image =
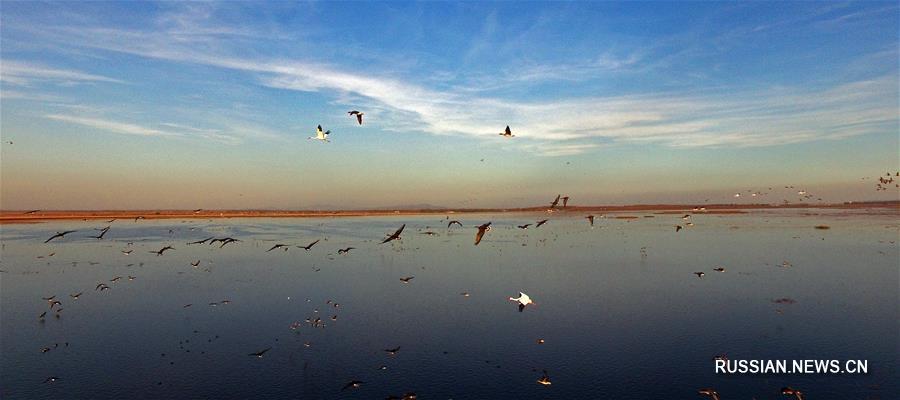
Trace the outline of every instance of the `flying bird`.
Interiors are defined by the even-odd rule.
[[[318,239],[311,243],[306,246],[297,246],[298,248],[302,248],[308,251],[322,239]]]
[[[400,346],[397,347],[392,349],[384,349],[384,351],[388,353],[390,355],[395,355],[400,350]]]
[[[464,226],[459,221],[455,220],[451,221],[449,221],[447,226],[448,228],[448,229],[454,224],[456,224],[460,226],[460,227]]]
[[[264,354],[270,350],[272,348],[270,347],[255,353],[250,353],[249,356],[255,356],[258,358],[262,358]]]
[[[701,271],[702,272],[694,272],[693,274],[697,275],[699,277],[697,278],[702,278],[705,274],[705,273]]]
[[[150,253],[153,253],[159,256],[163,255],[164,252],[168,250],[172,250],[175,249],[174,247],[170,246],[166,246],[161,249],[157,251],[150,251]]]
[[[338,250],[338,254],[342,254],[347,253],[351,250],[356,249],[353,247],[346,247],[348,248],[340,249]]]
[[[491,229],[490,224],[491,226],[491,222],[490,222],[477,226],[478,232],[476,233],[474,245],[478,245],[482,239],[485,233]]]
[[[569,196],[564,196],[563,198],[562,196],[563,204],[563,208],[567,207],[568,199],[569,201]]]
[[[61,238],[68,234],[76,232],[76,230],[68,230],[70,231],[59,232],[47,239],[44,243],[47,243],[54,239],[59,238]]]
[[[82,292],[80,292],[76,294],[70,294],[70,297],[76,300],[84,293]]]
[[[675,227],[675,231],[677,232],[683,229],[683,227],[679,225],[676,225]]]
[[[400,235],[404,228],[405,228],[405,224],[403,224],[399,229],[392,234],[385,238],[381,243],[382,244],[398,239],[401,239]]]
[[[109,288],[106,284],[102,283],[101,283],[96,286],[95,291],[98,290],[102,291],[104,290],[108,290]]]
[[[26,212],[23,214],[27,215],[36,213],[42,210],[31,210]]]
[[[350,111],[347,113],[351,116],[355,115],[360,126],[361,125],[362,125],[364,113],[359,111],[353,110],[354,111]]]
[[[518,308],[519,312],[522,312],[528,304],[529,305],[534,304],[528,295],[522,292],[519,292],[519,297],[517,298],[509,297],[509,301],[518,302]]]
[[[716,390],[715,390],[711,388],[704,388],[698,390],[698,394],[705,395],[712,399],[713,400],[720,400],[719,395]]]
[[[594,218],[596,218],[592,215],[589,215],[585,217],[589,222],[591,227],[595,226],[594,225]]]
[[[325,142],[329,142],[328,138],[327,138],[330,133],[330,130],[324,132],[320,124],[317,127],[316,136],[314,137],[310,137],[307,139],[314,139],[319,140]]]
[[[507,138],[515,137],[515,135],[513,135],[509,126],[506,126],[505,131],[499,134],[501,136],[503,136]]]
[[[287,251],[289,247],[289,245],[281,244],[276,244],[266,251],[268,252],[279,248],[283,248],[285,252],[286,251]]]
[[[530,222],[529,224],[519,225],[516,226],[520,229],[527,230],[529,226],[533,225]]]
[[[723,267],[717,267],[713,269],[714,271],[719,272],[725,272],[725,268]]]
[[[414,280],[414,276],[410,276],[408,277],[399,278],[401,279],[399,280],[406,284],[408,284],[413,278]]]
[[[542,220],[537,222],[535,228],[539,227],[548,222],[548,220],[546,219]]]
[[[205,239],[187,243],[185,244],[189,245],[198,244],[202,244],[206,243],[206,242],[214,239],[214,237],[207,237],[209,238],[205,238]]]
[[[92,238],[101,239],[102,239],[105,234],[109,231],[110,227],[111,226],[107,226],[107,227],[100,229],[100,231],[99,235],[95,236],[91,236]]]
[[[347,389],[354,388],[359,388],[361,385],[365,383],[365,382],[357,380],[354,380],[349,382],[343,386],[342,391]]]
[[[537,380],[537,382],[543,385],[551,385],[552,383],[548,374],[546,370],[543,370],[543,376]]]
[[[222,242],[221,243],[220,248],[223,248],[225,245],[236,242],[241,242],[241,240],[236,239],[229,237],[221,239],[214,239],[209,242],[211,244],[216,241]]]
[[[561,197],[561,195],[557,195],[557,196],[554,201],[551,202],[551,209],[556,207],[558,204]]]
[[[781,390],[783,395],[791,395],[795,396],[797,400],[803,400],[803,394],[801,391],[794,389],[790,387],[783,387]]]
[[[198,260],[190,262],[190,265],[194,267],[198,267],[200,263],[200,260]]]

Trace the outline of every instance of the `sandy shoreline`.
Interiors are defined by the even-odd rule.
[[[548,207],[531,207],[527,208],[492,209],[420,209],[398,210],[201,210],[42,210],[31,212],[27,210],[0,211],[0,224],[19,223],[32,223],[56,220],[80,220],[117,219],[180,219],[243,218],[295,218],[409,215],[443,215],[485,213],[513,213],[546,212]],[[761,204],[748,205],[720,204],[703,206],[706,214],[738,214],[753,210],[814,209],[826,209],[871,210],[878,213],[891,212],[900,212],[900,200],[890,202],[865,202],[821,205],[810,205],[804,204],[777,206]],[[558,212],[573,213],[609,213],[650,212],[658,214],[672,214],[697,212],[697,205],[663,204],[646,205],[604,206],[570,206],[564,209],[558,208]]]

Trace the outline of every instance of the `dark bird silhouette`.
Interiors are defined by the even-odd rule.
[[[697,278],[701,278],[706,274],[703,272],[694,272],[693,274],[697,275],[699,277]]]
[[[506,126],[505,131],[501,133],[498,135],[508,138],[515,137],[515,135],[513,135],[509,126]]]
[[[45,311],[41,313],[38,318],[39,320],[43,320],[45,317],[47,312]]]
[[[585,217],[589,222],[591,227],[595,226],[594,225],[594,218],[596,218],[592,215],[589,215]]]
[[[454,220],[453,221],[449,221],[447,226],[448,228],[448,229],[454,224],[456,224],[461,227],[463,226],[460,221]]]
[[[714,271],[719,272],[725,272],[725,268],[723,267],[717,267],[713,269]]]
[[[338,254],[342,254],[347,253],[351,250],[356,249],[353,247],[346,247],[348,248],[340,249],[338,250]]]
[[[385,238],[381,243],[382,244],[390,242],[394,240],[401,239],[400,235],[405,227],[404,223],[399,229],[392,234]]]
[[[197,241],[186,243],[188,245],[199,244],[203,244],[215,238],[213,237],[210,237]]]
[[[61,238],[68,234],[76,232],[76,230],[68,230],[70,231],[59,232],[47,239],[44,243],[47,243],[54,239],[59,238]]]
[[[319,239],[311,243],[306,246],[297,246],[298,248],[302,248],[308,251],[316,244],[322,239]]]
[[[715,390],[711,388],[704,388],[698,390],[698,394],[699,394],[707,396],[713,400],[720,400],[719,395],[716,390]]]
[[[529,229],[527,228],[533,224],[528,223],[530,224],[518,225],[517,226],[518,228],[523,229]]]
[[[548,222],[548,220],[546,219],[539,221],[536,224],[536,228],[541,226]]]
[[[490,222],[477,226],[478,231],[476,233],[474,245],[478,245],[482,239],[485,233],[491,229],[490,227],[491,223],[492,222]]]
[[[53,376],[52,376],[45,379],[44,383],[50,383],[54,382],[58,380],[60,380],[60,378]]]
[[[677,232],[683,229],[683,227],[679,225],[676,225],[675,227],[675,231]]]
[[[92,238],[99,239],[103,239],[103,236],[109,231],[110,227],[111,226],[107,226],[107,227],[100,229],[100,231],[99,235],[95,236],[91,236]]]
[[[414,276],[410,276],[408,277],[399,278],[401,279],[399,280],[406,284],[408,284],[413,278],[414,280]]]
[[[250,353],[249,356],[255,356],[259,358],[262,358],[264,354],[270,350],[272,348],[270,347],[255,353]]]
[[[281,244],[276,244],[266,251],[268,252],[280,248],[284,248],[284,251],[287,251],[289,247],[289,245]]]
[[[57,305],[61,306],[63,304],[58,300],[53,300],[49,302],[49,305],[51,310]]]
[[[343,391],[347,389],[354,388],[359,388],[362,384],[366,383],[365,382],[357,380],[353,380],[344,385],[342,389],[341,390]]]
[[[40,211],[41,210],[31,210],[26,212],[23,214],[27,215],[36,213]]]
[[[150,251],[148,252],[153,253],[159,256],[163,255],[164,252],[168,250],[172,250],[175,249],[174,247],[170,246],[166,246],[161,249],[157,251]]]
[[[198,260],[196,261],[190,262],[190,265],[194,267],[198,267],[200,263],[200,260]]]
[[[561,197],[561,195],[557,195],[557,196],[553,202],[551,202],[551,209],[556,207],[558,204]]]
[[[106,284],[102,283],[101,283],[96,286],[95,291],[98,290],[102,291],[104,290],[108,290],[109,288]]]
[[[52,295],[54,296],[46,297],[47,298],[43,297],[42,298],[42,299],[49,302],[50,301],[54,300],[56,297],[56,295]]]
[[[217,241],[221,242],[220,248],[222,248],[226,245],[231,243],[240,242],[242,241],[240,240],[229,237],[221,239],[213,239],[210,243],[211,245],[213,241]]]
[[[362,125],[364,113],[359,111],[353,110],[354,111],[350,111],[347,113],[351,116],[355,115],[357,119],[359,125]]]
[[[569,201],[569,196],[565,196],[563,197],[562,198],[563,204],[563,208],[565,208],[567,207],[568,199]]]
[[[384,349],[384,351],[388,353],[390,355],[395,355],[400,350],[400,346],[397,347],[392,349]]]
[[[70,297],[76,300],[84,293],[82,292],[80,292],[76,294],[70,294]]]
[[[126,255],[130,255],[133,251],[134,250],[122,250],[121,252]]]

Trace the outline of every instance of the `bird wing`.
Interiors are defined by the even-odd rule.
[[[359,125],[363,124],[362,123],[363,118],[363,114],[362,113],[358,113],[356,114]]]
[[[509,126],[506,126],[505,133],[507,135],[511,135],[511,130]]]
[[[487,228],[482,228],[480,226],[476,235],[474,244],[477,245],[479,244],[482,239],[483,235],[484,236],[486,229]]]
[[[404,224],[391,236],[395,237],[399,237],[399,236],[404,229],[405,228],[405,224]]]

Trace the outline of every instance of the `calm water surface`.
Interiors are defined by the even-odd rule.
[[[802,390],[808,399],[898,399],[898,283],[900,279],[897,214],[814,210],[755,212],[737,215],[694,215],[693,226],[676,233],[681,215],[639,213],[636,219],[598,218],[592,230],[581,214],[457,215],[466,227],[448,230],[440,216],[303,219],[162,220],[116,220],[103,240],[87,238],[107,223],[98,221],[3,225],[0,283],[0,398],[9,399],[105,398],[381,398],[413,391],[424,399],[549,398],[610,399],[696,399],[698,388],[713,387],[726,399],[780,399],[783,385]],[[868,359],[868,375],[716,375],[712,358],[722,353],[731,359]],[[227,247],[185,244],[211,236],[241,239]],[[507,297],[527,292],[537,304],[520,313]],[[473,246],[474,225],[491,221],[494,227],[479,246]],[[383,245],[378,242],[405,222],[403,240]],[[305,245],[322,238],[309,252],[297,247],[266,252],[274,243]],[[42,298],[55,295],[63,303],[59,319]],[[540,229],[519,230],[514,225],[550,218]],[[72,229],[78,232],[44,245],[53,232]],[[537,384],[543,369],[551,375],[552,386]],[[352,379],[366,382],[360,388],[341,390]],[[168,245],[175,247],[161,256],[149,253]],[[319,317],[325,326],[314,327],[304,321]],[[261,359],[248,355],[272,347]],[[339,256],[337,249],[350,246],[357,248]],[[797,301],[792,304],[776,304],[782,297]],[[111,289],[96,292],[98,282]],[[400,346],[393,356],[383,350]],[[399,279],[414,276],[408,285]]]

